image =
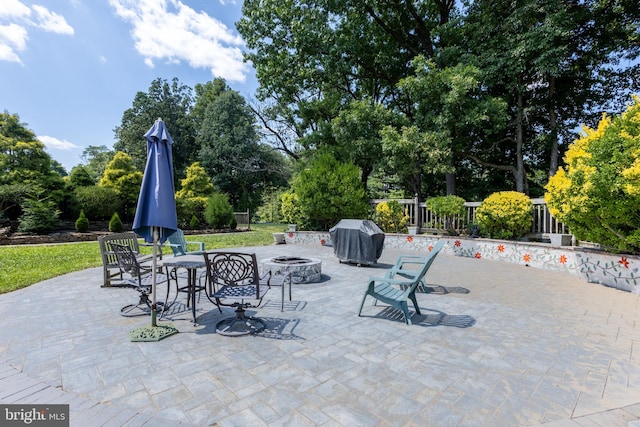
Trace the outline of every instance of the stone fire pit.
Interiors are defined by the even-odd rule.
[[[292,283],[307,283],[316,282],[321,279],[321,260],[314,258],[307,258],[288,256],[282,256],[280,257],[268,258],[260,260],[260,269],[263,274],[269,270],[274,275],[288,272],[292,272]]]

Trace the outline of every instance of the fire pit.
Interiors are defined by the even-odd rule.
[[[321,260],[314,258],[306,258],[290,256],[281,256],[279,257],[269,258],[260,260],[260,266],[262,274],[269,271],[274,275],[290,272],[292,276],[292,283],[309,283],[321,280]]]

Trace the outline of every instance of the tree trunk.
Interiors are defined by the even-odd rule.
[[[554,99],[555,97],[555,85],[556,81],[554,77],[549,78],[549,100],[548,109],[550,132],[550,141],[551,145],[549,171],[549,177],[554,176],[558,169],[559,144],[558,140],[557,119]]]
[[[523,156],[524,132],[524,127],[523,120],[524,102],[522,93],[519,91],[517,98],[516,128],[516,166],[515,175],[516,191],[524,193],[525,191],[524,163]]]
[[[445,175],[446,187],[446,195],[456,195],[456,177],[455,173],[446,173]]]

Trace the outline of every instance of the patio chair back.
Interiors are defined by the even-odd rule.
[[[201,254],[205,251],[203,242],[198,242],[186,241],[184,233],[181,229],[177,229],[175,232],[168,236],[168,242],[175,256],[181,256],[189,254],[197,255]],[[188,244],[199,245],[199,250],[188,252]]]
[[[204,252],[209,289],[207,293],[214,298],[217,305],[230,306],[236,306],[239,300],[246,306],[258,306],[269,288],[267,276],[261,279],[255,254],[251,253],[227,252]],[[258,302],[252,305],[244,302],[246,300],[254,300]],[[233,302],[224,302],[230,300]]]
[[[139,244],[136,236],[134,232],[124,232],[122,233],[115,233],[104,236],[100,236],[98,239],[103,266],[103,287],[122,286],[122,283],[119,282],[122,278],[117,259],[110,245],[111,243],[128,246],[136,257],[140,257]],[[148,256],[143,258],[139,258],[141,261]],[[124,286],[129,286],[125,282]]]

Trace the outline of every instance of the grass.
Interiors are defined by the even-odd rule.
[[[101,258],[97,240],[93,242],[88,242],[57,244],[0,246],[0,294],[17,290],[48,279],[72,272],[94,267],[101,266]],[[251,231],[244,232],[186,236],[187,241],[201,241],[205,243],[205,249],[210,250],[233,247],[258,246],[273,244],[272,232],[282,232],[287,225],[281,224],[254,224]],[[151,253],[151,247],[141,247],[142,253]]]

